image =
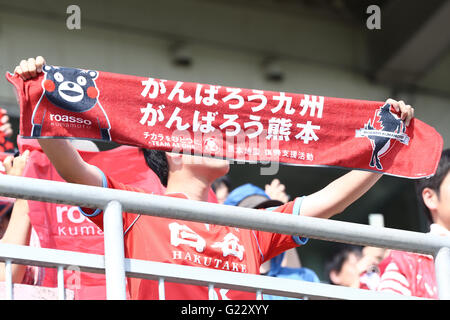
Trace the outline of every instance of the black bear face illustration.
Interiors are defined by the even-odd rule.
[[[72,68],[51,66],[45,65],[43,69],[46,75],[43,85],[45,90],[45,96],[55,105],[66,110],[74,112],[83,112],[88,110],[95,106],[97,102],[98,92],[94,81],[98,75],[97,71],[84,70]]]

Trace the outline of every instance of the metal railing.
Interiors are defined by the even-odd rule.
[[[8,176],[2,176],[0,180],[0,194],[10,197],[104,209],[104,228],[105,256],[52,249],[42,249],[10,245],[0,245],[0,261],[6,261],[7,284],[12,296],[11,270],[11,263],[26,264],[49,267],[57,267],[60,275],[65,267],[78,265],[81,271],[106,273],[107,299],[126,299],[126,276],[157,280],[159,284],[159,297],[164,298],[164,281],[185,283],[208,286],[212,298],[214,287],[228,289],[256,292],[258,298],[262,298],[262,293],[300,298],[365,299],[405,299],[409,297],[331,285],[248,274],[204,268],[185,266],[124,258],[122,212],[138,213],[147,215],[273,232],[324,240],[387,248],[433,255],[435,259],[436,275],[440,299],[450,299],[450,238],[435,235],[317,218],[290,215],[274,212],[263,214],[257,210],[175,198],[147,194],[29,178]],[[63,297],[64,284],[59,284],[60,292]],[[63,282],[62,276],[58,276],[59,282]]]

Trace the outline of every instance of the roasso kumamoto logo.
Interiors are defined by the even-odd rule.
[[[107,115],[100,103],[99,98],[100,93],[96,83],[99,73],[93,70],[83,70],[81,69],[44,65],[43,70],[45,77],[42,82],[43,94],[35,106],[31,120],[32,126],[31,137],[38,137],[45,136],[49,129],[56,123],[61,127],[73,129],[84,125],[92,127],[92,132],[86,133],[88,138],[100,138],[107,141],[111,140],[110,130],[111,126]],[[95,135],[91,135],[95,130]]]
[[[379,170],[384,169],[379,159],[387,154],[393,147],[397,141],[403,144],[408,145],[410,138],[405,132],[406,131],[406,127],[403,121],[397,116],[391,112],[391,105],[387,103],[376,111],[373,121],[369,119],[363,128],[356,130],[355,137],[366,137],[370,140],[373,150],[370,162],[370,167],[375,167]]]

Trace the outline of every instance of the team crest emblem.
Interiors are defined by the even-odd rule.
[[[216,142],[216,139],[212,138],[209,138],[205,140],[204,144],[204,148],[205,152],[210,153],[216,153],[219,151],[219,147]]]
[[[372,153],[369,165],[379,170],[383,169],[380,159],[385,155],[393,148],[397,141],[408,146],[410,137],[405,133],[406,127],[403,121],[391,111],[391,105],[387,103],[375,112],[374,118],[371,122],[370,118],[363,128],[356,130],[355,137],[364,137],[368,138],[372,146]]]

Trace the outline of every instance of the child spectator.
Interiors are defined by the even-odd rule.
[[[387,292],[395,292],[403,295],[437,299],[438,295],[433,257],[428,255],[392,250],[387,258],[379,265],[382,273],[378,291]],[[450,236],[450,149],[446,149],[442,153],[441,159],[436,172],[434,176],[428,179],[420,179],[416,183],[417,198],[421,208],[424,212],[430,225],[430,233],[448,237]]]

